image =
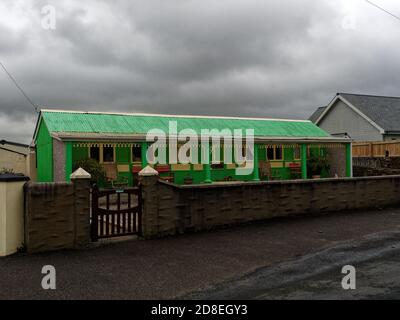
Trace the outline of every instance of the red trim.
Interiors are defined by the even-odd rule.
[[[301,164],[299,163],[295,163],[293,162],[288,164],[289,168],[297,168],[301,166]]]
[[[170,172],[170,168],[169,165],[158,165],[154,168],[160,173],[165,172]]]

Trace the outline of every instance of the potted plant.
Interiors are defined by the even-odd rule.
[[[316,179],[321,178],[321,174],[327,173],[329,171],[330,167],[329,162],[326,156],[320,156],[312,155],[307,161],[307,168],[308,176],[314,179]]]
[[[97,160],[88,158],[86,159],[79,160],[74,163],[73,169],[74,171],[80,167],[84,169],[86,171],[91,174],[91,184],[96,184],[98,185],[104,183],[105,177],[105,173],[103,168]]]

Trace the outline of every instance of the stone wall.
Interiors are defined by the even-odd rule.
[[[25,242],[26,248],[29,253],[46,251],[82,247],[90,241],[90,184],[88,179],[75,179],[70,183],[27,183],[25,186]]]
[[[392,175],[396,175],[400,174],[400,157],[353,157],[353,170],[354,176],[358,177],[363,176],[371,176]]]
[[[330,179],[234,183],[229,183],[177,186],[158,180],[157,176],[141,177],[143,201],[143,220],[142,231],[145,238],[159,237],[192,231],[206,230],[221,226],[269,219],[275,217],[292,216],[302,214],[321,214],[335,211],[392,206],[400,204],[400,176],[392,176]]]

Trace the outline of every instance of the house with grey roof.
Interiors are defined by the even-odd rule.
[[[355,141],[371,141],[400,140],[400,97],[395,97],[368,95],[345,93],[338,93],[327,106],[318,108],[310,117],[309,119],[324,130],[334,136],[345,136],[349,137]]]

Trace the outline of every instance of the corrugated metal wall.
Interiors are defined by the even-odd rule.
[[[43,120],[42,121],[39,128],[36,143],[37,170],[37,182],[53,182],[53,144],[52,139]]]

